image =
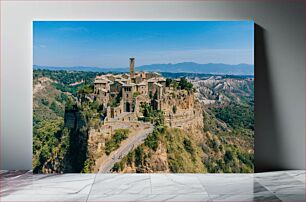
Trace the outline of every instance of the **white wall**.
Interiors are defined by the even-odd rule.
[[[256,98],[255,106],[256,112],[256,143],[255,148],[256,170],[283,169],[305,169],[305,87],[304,83],[305,75],[305,54],[304,5],[302,0],[289,1],[262,1],[250,0],[244,1],[230,0],[218,1],[170,1],[166,2],[162,1],[83,1],[68,2],[44,1],[37,2],[31,1],[1,1],[1,143],[0,147],[1,157],[0,169],[31,169],[32,145],[32,20],[42,19],[53,20],[59,19],[100,20],[114,19],[119,20],[158,20],[230,20],[253,19],[258,26],[256,30],[256,53],[255,60],[256,86],[255,90]]]

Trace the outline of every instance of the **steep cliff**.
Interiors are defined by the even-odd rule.
[[[67,153],[65,157],[69,162],[70,167],[66,166],[66,172],[74,172],[78,173],[82,171],[85,162],[87,158],[88,136],[88,129],[86,120],[84,115],[82,111],[81,111],[75,106],[71,109],[67,109],[67,107],[66,107],[64,119],[64,127],[68,129],[69,131],[69,148]]]

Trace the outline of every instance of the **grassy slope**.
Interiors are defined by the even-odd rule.
[[[204,166],[202,162],[203,152],[197,143],[189,136],[187,132],[180,129],[167,129],[165,133],[164,140],[167,147],[168,160],[170,171],[176,173],[195,173],[206,172],[206,168]]]
[[[157,132],[158,134],[153,138],[153,133],[147,138],[152,139],[150,143],[147,141],[131,152],[116,166],[115,171],[132,172],[163,172],[186,173],[192,173],[207,172],[202,162],[203,151],[200,148],[195,141],[192,140],[187,134],[187,133],[180,129],[167,128],[161,131]],[[156,141],[156,148],[152,143],[153,139]]]

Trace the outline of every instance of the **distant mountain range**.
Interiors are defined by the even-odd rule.
[[[170,64],[172,63],[166,64],[158,64],[144,65],[136,67],[136,71],[160,72],[164,72],[177,73],[179,72],[190,73],[215,74],[220,75],[254,75],[254,65],[246,64],[229,65],[229,64],[216,63],[200,64],[192,62],[182,62],[184,63]],[[112,68],[90,67],[81,66],[65,67],[61,67],[43,66],[33,65],[33,69],[44,69],[56,71],[56,70],[79,71],[105,72],[128,72],[130,68]]]
[[[128,70],[128,68],[105,68],[95,67],[77,66],[65,67],[61,67],[55,66],[57,67],[51,66],[45,66],[33,65],[33,69],[35,70],[40,69],[44,69],[54,71],[62,70],[71,71],[83,71],[100,72],[127,72]]]

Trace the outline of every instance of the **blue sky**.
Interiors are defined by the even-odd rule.
[[[115,68],[128,66],[128,58],[132,57],[136,57],[136,66],[148,64],[190,62],[203,63],[214,63],[237,64],[243,63],[254,64],[254,26],[253,21],[33,21],[33,32],[34,64],[48,66],[89,66]]]

